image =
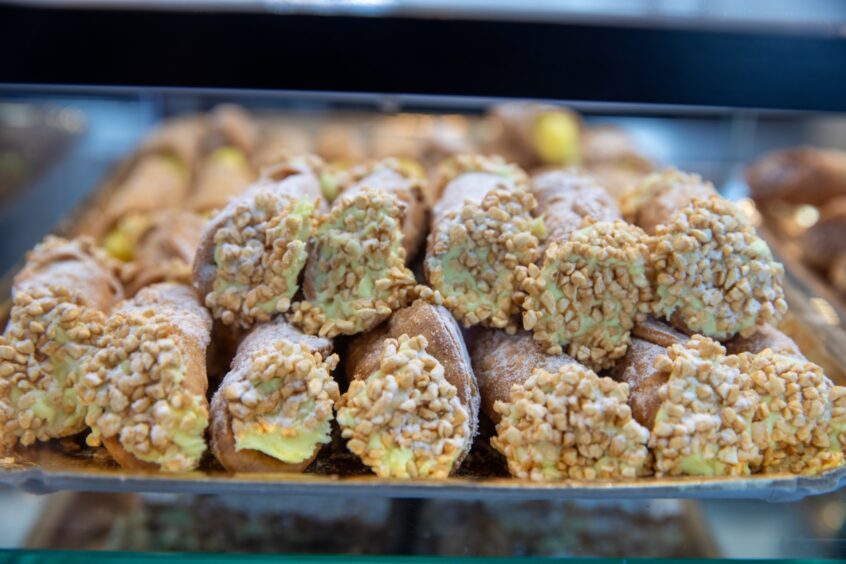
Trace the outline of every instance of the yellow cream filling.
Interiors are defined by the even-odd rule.
[[[548,164],[571,165],[578,164],[580,156],[579,138],[580,134],[578,121],[571,115],[558,112],[547,112],[537,117],[534,123],[533,132],[535,147],[542,160]]]

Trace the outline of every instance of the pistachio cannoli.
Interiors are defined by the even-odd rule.
[[[383,191],[397,196],[402,210],[402,244],[406,254],[406,262],[410,263],[416,256],[427,233],[426,225],[428,212],[423,189],[423,178],[419,172],[421,168],[413,163],[406,163],[395,158],[388,158],[355,167],[342,176],[342,192],[347,198],[366,189]]]
[[[194,256],[207,222],[198,214],[188,211],[166,210],[152,215],[149,225],[139,236],[136,246],[134,260],[125,267],[122,276],[125,282],[128,295],[133,295],[142,288],[158,282],[170,281],[190,284],[192,275],[191,268],[194,260]]]
[[[250,115],[238,106],[224,105],[214,109],[210,116],[210,133],[204,140],[203,146],[204,152],[197,165],[195,185],[186,204],[187,208],[201,214],[209,214],[225,207],[231,199],[243,193],[256,178],[256,174],[250,162],[251,155],[257,144],[258,130]]]
[[[266,169],[259,181],[238,198],[234,199],[207,224],[195,256],[193,267],[193,282],[206,306],[210,308],[215,318],[228,325],[237,324],[246,329],[257,322],[269,321],[273,316],[287,311],[299,286],[299,275],[307,260],[306,245],[314,230],[314,213],[320,202],[320,184],[317,170],[321,165],[321,160],[310,156],[291,160]]]
[[[416,288],[415,276],[405,265],[405,253],[403,242],[401,199],[397,194],[364,186],[346,195],[342,193],[335,201],[328,213],[321,217],[314,233],[303,278],[303,300],[294,303],[288,319],[309,334],[331,337],[342,334],[351,335],[370,329],[389,316],[391,312],[408,304],[413,298]]]
[[[442,164],[434,192],[440,198],[433,209],[432,227],[428,240],[424,266],[426,277],[432,288],[441,294],[444,304],[463,325],[469,326],[478,324],[505,329],[513,333],[518,328],[517,317],[523,296],[520,287],[530,265],[537,261],[540,254],[538,236],[543,234],[542,221],[531,216],[537,202],[528,189],[528,179],[523,171],[499,158],[465,154]]]
[[[560,354],[566,344],[568,353],[580,362],[597,369],[609,367],[626,352],[632,326],[649,312],[652,297],[648,271],[648,238],[642,230],[621,220],[619,209],[609,194],[591,177],[575,170],[558,170],[540,174],[533,179],[532,188],[539,203],[538,209],[548,233],[542,263],[531,266],[521,288],[527,293],[523,305],[523,326],[553,354]]]
[[[184,204],[191,190],[191,176],[205,129],[205,121],[196,117],[185,117],[165,122],[142,146],[140,152],[119,184],[105,209],[98,214],[94,234],[111,255],[125,261],[133,260],[138,237],[150,226],[152,213],[164,209],[176,209]]]
[[[333,344],[328,339],[304,335],[281,319],[255,327],[240,344],[231,368],[211,402],[212,452],[228,471],[302,471],[313,461],[322,446],[329,442],[334,405],[339,399],[338,385],[330,375],[338,361],[337,355],[331,354]]]
[[[535,480],[617,478],[632,478],[648,474],[650,458],[646,445],[649,432],[634,420],[628,405],[628,387],[597,375],[589,369],[566,355],[546,355],[528,333],[509,335],[491,330],[478,330],[469,338],[470,350],[482,395],[482,405],[486,412],[492,411],[497,433],[490,442],[506,459],[510,473],[516,477]]]
[[[761,459],[755,463],[755,469],[765,472],[789,471],[793,473],[816,474],[843,464],[846,426],[846,388],[834,385],[824,374],[822,368],[806,359],[794,341],[775,327],[764,325],[751,337],[737,337],[727,344],[728,350],[737,354],[741,360],[742,369],[750,375],[753,388],[761,399],[752,422],[752,438],[761,451]]]
[[[92,428],[87,442],[94,447],[103,444],[120,466],[132,469],[159,469],[172,472],[187,471],[196,468],[206,448],[204,435],[209,419],[207,398],[206,354],[211,328],[211,318],[188,285],[161,283],[144,288],[133,298],[120,304],[110,316],[103,332],[96,344],[97,350],[85,363],[80,390],[81,401],[88,406],[85,422]]]
[[[721,340],[729,339],[736,334],[749,335],[760,325],[778,321],[787,310],[782,287],[784,268],[773,257],[767,245],[758,235],[743,213],[729,201],[716,195],[713,186],[697,176],[671,170],[648,177],[636,190],[630,209],[636,215],[638,223],[649,233],[654,233],[650,251],[650,264],[655,274],[655,293],[654,312],[688,334],[698,333]]]
[[[123,290],[115,274],[116,265],[88,239],[66,240],[50,236],[28,254],[26,264],[13,282],[10,318],[0,342],[0,447],[11,447],[19,442],[24,445],[75,434],[84,430],[85,409],[78,400],[81,365],[102,332],[107,314],[122,296]]]
[[[418,299],[413,305],[397,311],[383,324],[351,342],[346,361],[346,371],[352,382],[339,403],[338,420],[349,448],[381,477],[414,478],[421,477],[444,478],[456,471],[470,450],[478,425],[479,394],[469,357],[459,327],[446,309]]]

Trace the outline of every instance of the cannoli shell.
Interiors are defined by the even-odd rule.
[[[408,307],[395,311],[390,318],[372,330],[357,337],[350,343],[345,360],[345,371],[349,379],[365,379],[379,369],[384,340],[391,338],[396,339],[405,334],[411,337],[422,335],[428,340],[427,352],[438,360],[443,366],[445,379],[456,387],[459,400],[469,413],[470,438],[477,433],[480,396],[470,357],[458,324],[446,308],[418,300]],[[456,462],[455,469],[459,466],[469,452],[471,440]]]
[[[284,462],[258,451],[247,449],[237,450],[228,405],[220,390],[228,383],[226,377],[211,402],[211,449],[216,458],[230,472],[302,472],[316,457],[322,445],[318,445],[310,458],[299,463],[293,464]],[[250,360],[251,356],[262,349],[269,347],[283,339],[295,343],[305,344],[310,350],[321,353],[326,358],[332,351],[332,342],[328,339],[303,334],[280,318],[273,321],[257,326],[243,339],[232,362],[233,370]]]
[[[846,152],[808,147],[798,147],[767,154],[756,161],[746,170],[746,177],[753,199],[760,203],[779,201],[796,204],[822,205],[831,198],[846,195]]]

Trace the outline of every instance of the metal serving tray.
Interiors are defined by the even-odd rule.
[[[473,499],[491,498],[536,499],[710,498],[791,501],[836,490],[846,485],[846,466],[816,477],[779,474],[758,475],[741,478],[712,478],[692,477],[605,481],[566,480],[558,482],[541,483],[509,478],[503,459],[489,445],[493,425],[482,416],[480,431],[472,451],[456,476],[445,480],[394,480],[375,477],[346,449],[336,430],[331,444],[325,446],[312,466],[304,474],[229,474],[209,455],[203,461],[199,471],[181,474],[149,473],[120,469],[103,450],[87,447],[81,437],[60,440],[21,449],[0,460],[0,484],[40,494],[64,490],[113,492],[147,492],[213,494],[264,494]],[[809,286],[807,277],[794,275],[791,257],[779,257],[786,260],[785,292],[791,309],[781,328],[795,339],[808,357],[819,364],[836,383],[846,385],[846,334],[840,328],[846,321],[816,289]],[[75,234],[84,228],[84,219],[108,198],[115,183],[108,179],[57,231],[61,234]],[[8,297],[13,273],[9,273],[0,283],[0,295]],[[117,167],[111,179],[119,177],[127,161]],[[0,323],[8,309],[8,300],[0,309]]]

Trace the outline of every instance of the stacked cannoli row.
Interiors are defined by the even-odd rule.
[[[673,170],[650,175],[620,193],[603,175],[578,168],[541,170],[532,176],[501,157],[466,154],[447,159],[430,178],[408,157],[380,159],[342,167],[287,147],[282,135],[261,128],[239,110],[224,106],[205,121],[191,143],[162,142],[166,128],[139,154],[183,161],[189,179],[180,203],[163,212],[136,208],[145,226],[131,235],[112,219],[101,242],[110,252],[128,240],[130,262],[119,265],[90,241],[49,239],[35,249],[15,283],[10,321],[0,343],[0,421],[6,448],[89,431],[88,444],[101,445],[125,468],[182,472],[197,468],[208,450],[228,472],[303,471],[327,444],[339,441],[376,475],[386,478],[445,478],[455,474],[471,450],[483,416],[496,424],[490,443],[503,457],[512,476],[531,480],[630,479],[651,475],[743,475],[755,472],[818,473],[842,464],[846,396],[774,326],[787,309],[781,288],[782,269],[741,212],[698,177]],[[566,137],[568,114],[539,120],[544,139]],[[594,143],[595,163],[620,150],[613,139]],[[427,285],[419,284],[412,269],[418,254]],[[208,374],[228,364],[219,386]]]

